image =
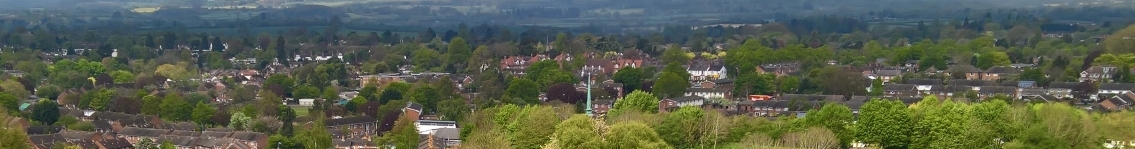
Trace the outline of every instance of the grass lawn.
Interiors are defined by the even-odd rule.
[[[296,112],[296,116],[307,116],[309,112],[310,108],[311,107],[300,107],[296,106],[292,107],[295,112]]]

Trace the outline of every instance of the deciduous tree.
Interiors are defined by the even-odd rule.
[[[653,113],[658,111],[659,103],[659,99],[655,96],[643,91],[634,91],[621,99],[616,101],[611,113],[619,113],[631,111],[635,111],[647,113]]]
[[[682,96],[687,88],[689,87],[689,83],[686,78],[674,73],[668,72],[663,72],[656,81],[653,85],[652,90],[654,94],[662,98],[669,98]]]
[[[196,107],[193,110],[191,115],[193,122],[195,122],[199,125],[212,125],[211,121],[210,120],[215,112],[214,108],[206,104],[202,103],[198,103]]]
[[[613,80],[617,83],[623,84],[623,89],[624,93],[629,93],[629,92],[641,89],[642,84],[643,80],[647,77],[644,73],[642,69],[638,68],[628,67],[624,67],[614,74]]]
[[[58,105],[55,102],[47,100],[41,100],[35,104],[33,108],[34,108],[31,118],[36,121],[40,122],[45,125],[50,125],[54,124],[58,119],[59,121],[60,114]]]
[[[519,103],[521,104],[534,104],[539,103],[538,97],[539,93],[538,87],[536,83],[530,80],[522,78],[517,78],[519,79],[514,79],[510,82],[508,87],[505,92],[504,99],[520,99],[526,103]]]
[[[855,126],[856,130],[856,138],[866,143],[873,144],[877,144],[881,147],[886,148],[905,148],[909,143],[912,131],[910,125],[912,123],[911,116],[906,109],[906,105],[901,102],[896,100],[873,99],[861,107],[859,118]]]

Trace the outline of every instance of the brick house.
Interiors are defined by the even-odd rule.
[[[705,98],[698,96],[685,96],[683,97],[670,98],[664,99],[659,101],[659,112],[665,112],[675,110],[680,107],[693,106],[701,106],[704,104]]]
[[[366,116],[357,116],[353,117],[334,119],[329,119],[325,120],[325,126],[327,130],[347,130],[348,134],[342,134],[342,136],[334,136],[332,137],[341,139],[350,138],[368,138],[377,134],[378,128],[378,120],[372,117]]]

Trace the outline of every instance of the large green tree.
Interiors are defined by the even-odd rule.
[[[873,99],[861,107],[858,120],[855,126],[856,130],[856,138],[859,140],[869,144],[876,144],[883,148],[906,148],[909,143],[912,131],[910,125],[912,121],[911,116],[907,110],[905,105],[901,101],[880,99]]]
[[[647,76],[642,69],[638,68],[628,67],[624,67],[614,74],[613,79],[616,83],[623,83],[623,91],[626,93],[641,89],[643,81]]]
[[[663,140],[658,133],[651,129],[651,127],[641,122],[635,121],[630,121],[628,122],[623,122],[612,125],[603,137],[606,143],[605,148],[640,148],[663,149],[668,149],[675,148]]]
[[[744,74],[736,79],[733,93],[741,95],[770,95],[776,92],[777,86],[774,84],[776,80],[775,75],[767,74],[750,73],[748,74]]]
[[[848,146],[854,138],[854,129],[849,128],[854,120],[854,118],[851,111],[846,105],[830,103],[824,105],[819,111],[809,111],[805,119],[805,123],[811,126],[826,128],[836,134],[842,146]]]
[[[60,117],[60,113],[58,105],[53,101],[45,100],[41,100],[34,105],[31,119],[40,122],[45,125],[51,125],[55,123]]]
[[[508,138],[514,148],[523,149],[536,149],[541,147],[545,144],[549,142],[550,138],[548,138],[554,134],[555,125],[559,124],[559,118],[553,110],[552,107],[542,106],[527,106],[515,116],[515,120],[506,126],[509,131]]]
[[[660,125],[656,126],[655,129],[665,142],[678,148],[694,148],[698,146],[699,141],[702,137],[696,128],[701,121],[702,116],[705,114],[699,107],[687,106],[688,107],[683,107],[674,112],[668,114]]]
[[[161,118],[172,121],[183,121],[190,120],[192,114],[193,106],[188,103],[184,100],[176,93],[170,93],[163,99],[160,105],[161,109]]]
[[[449,65],[453,65],[454,70],[464,71],[467,66],[466,63],[472,55],[472,51],[469,46],[463,38],[459,37],[451,39],[451,40],[446,51],[447,56],[445,60]]]
[[[415,127],[414,122],[415,121],[408,117],[400,117],[395,123],[393,128],[389,132],[385,133],[380,137],[375,137],[377,138],[373,140],[376,144],[393,146],[396,148],[418,148],[419,139],[418,132]]]
[[[19,111],[19,98],[10,94],[0,92],[0,105],[1,105],[10,113],[18,113]]]
[[[663,72],[656,81],[655,81],[651,90],[656,95],[663,98],[668,98],[679,97],[683,95],[688,87],[690,83],[685,79],[688,77],[683,77],[678,74],[673,73],[669,72]]]
[[[596,122],[586,115],[575,115],[555,126],[557,127],[554,135],[555,141],[559,146],[558,147],[562,149],[596,149],[601,147],[603,143],[597,130]]]
[[[659,99],[655,96],[647,92],[641,91],[636,90],[627,95],[623,98],[616,101],[611,113],[619,113],[631,111],[635,111],[649,113],[653,113],[658,111],[659,103]]]
[[[1007,66],[1011,64],[1011,62],[1008,55],[1004,52],[987,52],[979,55],[975,66],[981,69],[986,69],[990,68],[994,66]]]
[[[517,99],[526,103],[524,104],[534,104],[539,103],[538,97],[540,92],[536,83],[530,80],[522,78],[517,78],[519,79],[514,79],[510,82],[508,87],[505,92],[504,99],[507,99],[507,101],[511,101]]]
[[[211,121],[210,120],[215,112],[216,110],[212,107],[207,104],[206,104],[202,103],[198,103],[196,107],[193,110],[191,115],[192,119],[192,121],[197,123],[199,125],[211,125]]]
[[[152,95],[147,95],[142,98],[142,108],[141,110],[142,114],[158,116],[162,111],[162,109],[161,104],[163,100],[160,98],[156,96]]]
[[[422,86],[417,88],[412,91],[410,97],[412,101],[423,105],[423,107],[429,111],[433,111],[437,109],[438,102],[443,101],[442,96],[437,90],[432,87],[427,85]]]

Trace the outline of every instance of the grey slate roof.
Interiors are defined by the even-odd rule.
[[[887,84],[882,87],[884,91],[912,91],[916,89],[916,85],[910,84]]]
[[[938,79],[908,79],[904,81],[905,84],[924,85],[942,85],[942,81]]]
[[[351,117],[335,119],[329,119],[325,120],[325,126],[329,127],[343,125],[348,125],[364,123],[377,123],[377,119],[367,116],[357,116],[355,117]]]
[[[978,93],[983,94],[1005,94],[1010,95],[1016,92],[1016,88],[1015,87],[995,86],[982,86],[978,92]]]
[[[1020,72],[1016,69],[1011,67],[1005,66],[995,66],[990,68],[985,71],[987,73],[1006,74],[1016,74]]]
[[[126,149],[133,148],[132,144],[131,144],[124,138],[109,138],[107,139],[96,141],[100,144],[109,149]]]
[[[27,134],[31,135],[42,134],[52,134],[59,133],[62,129],[63,131],[63,127],[59,126],[30,126],[25,129],[26,133]]]
[[[1053,83],[1049,83],[1048,88],[1051,89],[1071,89],[1078,85],[1080,83],[1078,82],[1051,82]]]
[[[956,79],[954,80],[950,80],[947,85],[951,85],[970,86],[990,86],[997,85],[996,82],[991,81],[979,80],[964,80]]]
[[[678,102],[696,101],[699,100],[705,100],[705,98],[698,96],[686,96],[682,97],[671,98],[668,100],[672,100]]]
[[[981,70],[977,68],[972,65],[949,65],[947,69],[944,71],[949,72],[957,72],[970,73],[981,72]]]
[[[1135,83],[1104,83],[1100,84],[1099,90],[1130,90],[1135,89]]]
[[[117,133],[121,135],[134,136],[142,136],[147,137],[156,138],[169,133],[170,131],[171,130],[155,129],[146,128],[130,127],[126,127],[121,130]]]

